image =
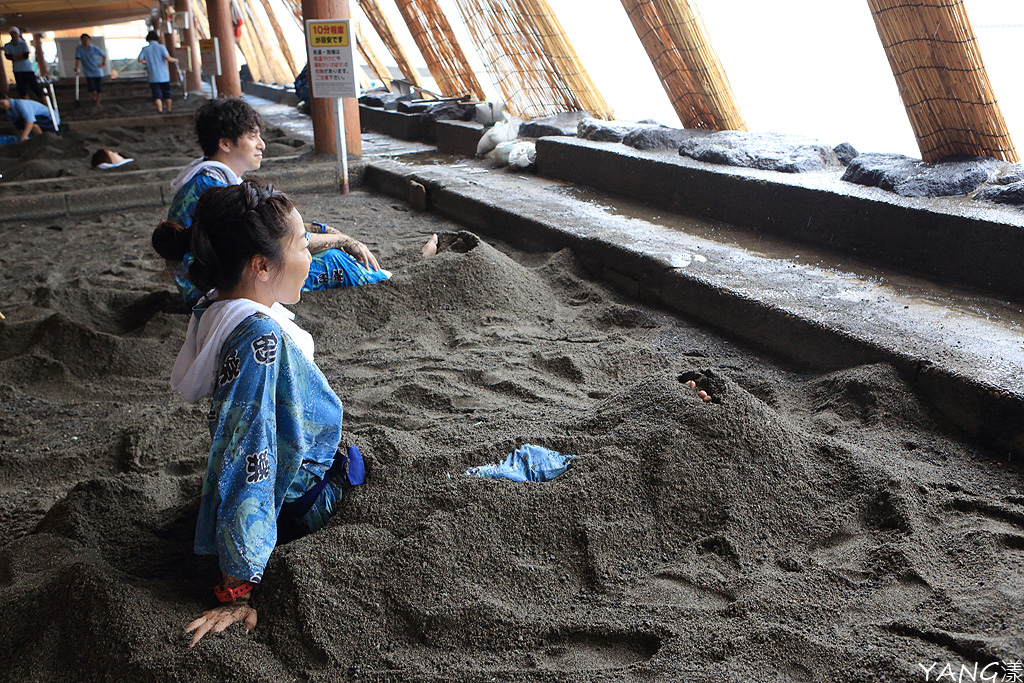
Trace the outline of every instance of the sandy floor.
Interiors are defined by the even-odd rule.
[[[344,439],[361,447],[369,462],[368,484],[355,490],[328,529],[275,551],[258,598],[259,626],[251,636],[236,628],[189,651],[182,627],[209,604],[216,563],[192,555],[191,544],[207,444],[206,407],[186,405],[166,385],[188,318],[147,238],[161,212],[141,211],[38,226],[0,225],[0,442],[0,680],[326,681],[345,679],[444,681],[923,681],[924,667],[1016,660],[1024,654],[1024,475],[952,434],[889,366],[865,366],[820,376],[788,369],[673,316],[641,306],[588,279],[571,253],[528,254],[484,242],[422,261],[417,250],[429,232],[459,229],[390,200],[357,191],[347,197],[299,196],[300,210],[364,239],[396,276],[388,283],[305,295],[294,311],[317,341],[318,362],[345,404]],[[567,474],[544,485],[464,479],[465,468],[499,460],[523,442],[579,455]],[[714,397],[706,405],[684,384],[690,378]]]

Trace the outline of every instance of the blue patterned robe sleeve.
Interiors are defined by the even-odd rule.
[[[200,554],[218,554],[222,572],[258,583],[277,541],[277,518],[283,502],[297,498],[322,477],[333,461],[341,433],[342,405],[323,376],[273,320],[261,314],[253,314],[225,340],[209,418],[212,441],[197,527],[195,550]]]

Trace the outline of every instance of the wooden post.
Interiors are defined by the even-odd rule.
[[[221,66],[222,75],[217,77],[216,81],[219,93],[225,97],[241,97],[241,89],[238,65],[236,55],[236,43],[231,18],[230,4],[229,0],[207,0],[208,18],[212,37],[218,38],[220,46]]]
[[[312,98],[311,107],[313,123],[315,152],[319,154],[330,154],[336,152],[335,124],[332,115],[332,100],[328,98]],[[303,0],[302,5],[304,20],[327,19],[350,19],[351,15],[348,0]],[[356,156],[361,156],[361,132],[358,105],[356,98],[345,98],[343,103],[346,143],[347,151]]]
[[[41,33],[33,33],[33,44],[35,52],[35,58],[37,63],[40,76],[45,79],[48,75],[48,67],[43,52],[41,40],[42,36]]]
[[[198,20],[194,13],[190,11],[190,0],[175,0],[175,12],[190,12],[191,16],[189,27],[181,32],[182,44],[185,53],[181,57],[190,61],[186,74],[185,87],[188,92],[201,92],[201,66],[196,27]]]

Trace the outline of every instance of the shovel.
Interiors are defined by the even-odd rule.
[[[75,106],[76,108],[80,107],[80,75],[76,70],[75,75]]]

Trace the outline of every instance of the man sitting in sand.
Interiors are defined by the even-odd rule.
[[[24,141],[31,135],[38,135],[45,131],[54,133],[59,122],[59,117],[56,112],[52,112],[53,117],[57,117],[56,123],[51,117],[51,111],[43,104],[27,99],[10,99],[6,93],[0,93],[0,110],[6,113],[12,124],[19,133],[19,140]]]
[[[154,231],[152,242],[155,250],[174,265],[174,275],[180,292],[187,305],[192,305],[203,295],[188,278],[188,269],[193,260],[189,245],[189,229],[196,203],[205,191],[211,188],[241,184],[243,174],[260,168],[265,144],[260,134],[264,122],[258,112],[241,99],[207,101],[196,113],[196,130],[200,145],[205,155],[186,166],[170,185],[174,193],[167,220],[180,227],[176,231],[163,224]],[[391,274],[379,268],[377,260],[365,244],[321,223],[305,223],[310,236],[309,247],[313,260],[303,290],[308,291],[369,284],[389,278]],[[436,245],[435,235],[424,249],[427,256],[431,242]]]

